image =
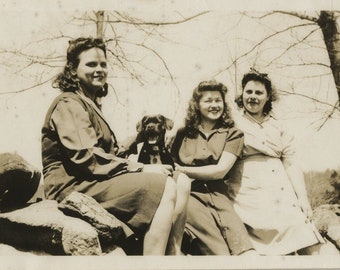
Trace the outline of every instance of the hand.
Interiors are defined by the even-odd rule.
[[[173,170],[171,165],[155,164],[145,164],[142,171],[145,172],[157,173],[164,174],[170,176],[172,175],[172,172]]]
[[[174,163],[175,169],[175,171],[179,171],[180,172],[185,173],[184,167],[178,164],[179,163]]]
[[[306,215],[309,220],[311,220],[313,216],[313,212],[310,204],[307,198],[303,199],[298,199],[299,204],[302,210]]]

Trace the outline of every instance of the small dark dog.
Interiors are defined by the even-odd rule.
[[[134,142],[133,142],[125,153],[125,156],[131,159],[135,158],[136,161],[146,164],[168,164],[174,167],[174,163],[171,155],[165,145],[165,136],[166,130],[171,130],[173,126],[173,121],[167,118],[162,115],[158,114],[159,115],[146,115],[137,123],[136,127],[138,134]]]

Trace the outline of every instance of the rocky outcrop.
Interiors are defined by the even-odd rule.
[[[12,153],[1,153],[0,156],[0,211],[9,211],[21,207],[30,200],[37,190],[40,182],[41,174],[39,170],[27,162],[20,156],[16,154]]]
[[[103,208],[93,199],[83,194],[77,192],[73,192],[62,202],[58,205],[57,201],[47,200],[35,203],[27,207],[17,210],[0,214],[0,243],[9,245],[23,251],[29,251],[38,254],[67,255],[126,255],[123,250],[116,245],[126,238],[126,232],[130,232],[126,226]]]
[[[123,223],[104,209],[101,205],[92,198],[84,194],[77,192],[73,192],[63,200],[58,206],[61,211],[65,214],[69,216],[75,217],[85,221],[92,225],[96,230],[98,234],[101,244],[104,246],[121,242],[127,235],[131,235],[132,231]]]
[[[333,243],[340,251],[340,205],[338,204],[325,204],[327,205],[322,205],[314,209],[314,216],[313,214],[314,222],[315,226],[318,228],[319,232]]]
[[[0,242],[25,251],[39,251],[57,255],[97,255],[102,253],[97,232],[90,224],[82,220],[64,215],[58,208],[57,201],[46,200],[31,205],[25,208],[6,213],[0,214]]]

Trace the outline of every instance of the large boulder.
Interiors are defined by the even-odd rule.
[[[0,243],[9,245],[24,251],[41,251],[56,255],[100,255],[102,252],[97,232],[90,224],[82,220],[64,215],[59,209],[56,201],[47,200],[36,203],[24,208],[10,212],[0,214]]]
[[[24,204],[30,200],[37,190],[40,182],[41,174],[38,169],[31,165],[20,156],[16,154],[12,153],[1,153],[0,156],[0,212],[8,211],[22,207]]]
[[[67,215],[81,219],[87,222],[93,226],[97,231],[102,246],[114,245],[122,242],[127,236],[132,234],[132,231],[123,223],[101,206],[97,201],[90,197],[82,193],[76,192],[74,191],[65,198],[59,205],[59,209]]]
[[[323,235],[336,245],[336,246],[340,251],[340,205],[338,204],[325,204],[327,205],[322,205],[314,209],[314,214],[313,216],[315,225],[321,234]]]

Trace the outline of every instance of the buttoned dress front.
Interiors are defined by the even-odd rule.
[[[116,139],[110,127],[98,107],[89,99],[78,92],[64,92],[55,99],[48,110],[42,130],[42,152],[45,198],[60,201],[73,191],[77,191],[92,197],[107,210],[129,226],[131,230],[137,234],[144,234],[152,220],[163,194],[167,175],[140,172],[141,165],[116,156],[118,149]]]
[[[295,151],[294,144],[294,138],[284,129],[284,125],[269,114],[260,125],[245,114],[235,119],[237,125],[244,133],[244,145],[242,158],[237,161],[230,174],[230,178],[227,182],[231,198],[233,199],[235,210],[246,225],[255,249],[261,254],[268,255],[283,255],[291,253],[300,249],[324,241],[315,227],[307,218],[299,206],[295,192],[282,163],[288,158],[290,162],[294,162]]]
[[[195,180],[192,182],[191,193],[188,205],[188,211],[186,227],[195,239],[191,251],[193,255],[236,255],[253,248],[248,236],[248,234],[242,222],[235,212],[231,202],[227,196],[227,190],[223,179],[218,180]],[[237,156],[241,153],[243,145],[243,133],[239,130],[235,128],[216,128],[212,133],[206,136],[200,129],[197,138],[187,138],[185,129],[179,130],[174,141],[172,152],[177,162],[185,166],[201,166],[217,164],[224,150]]]

